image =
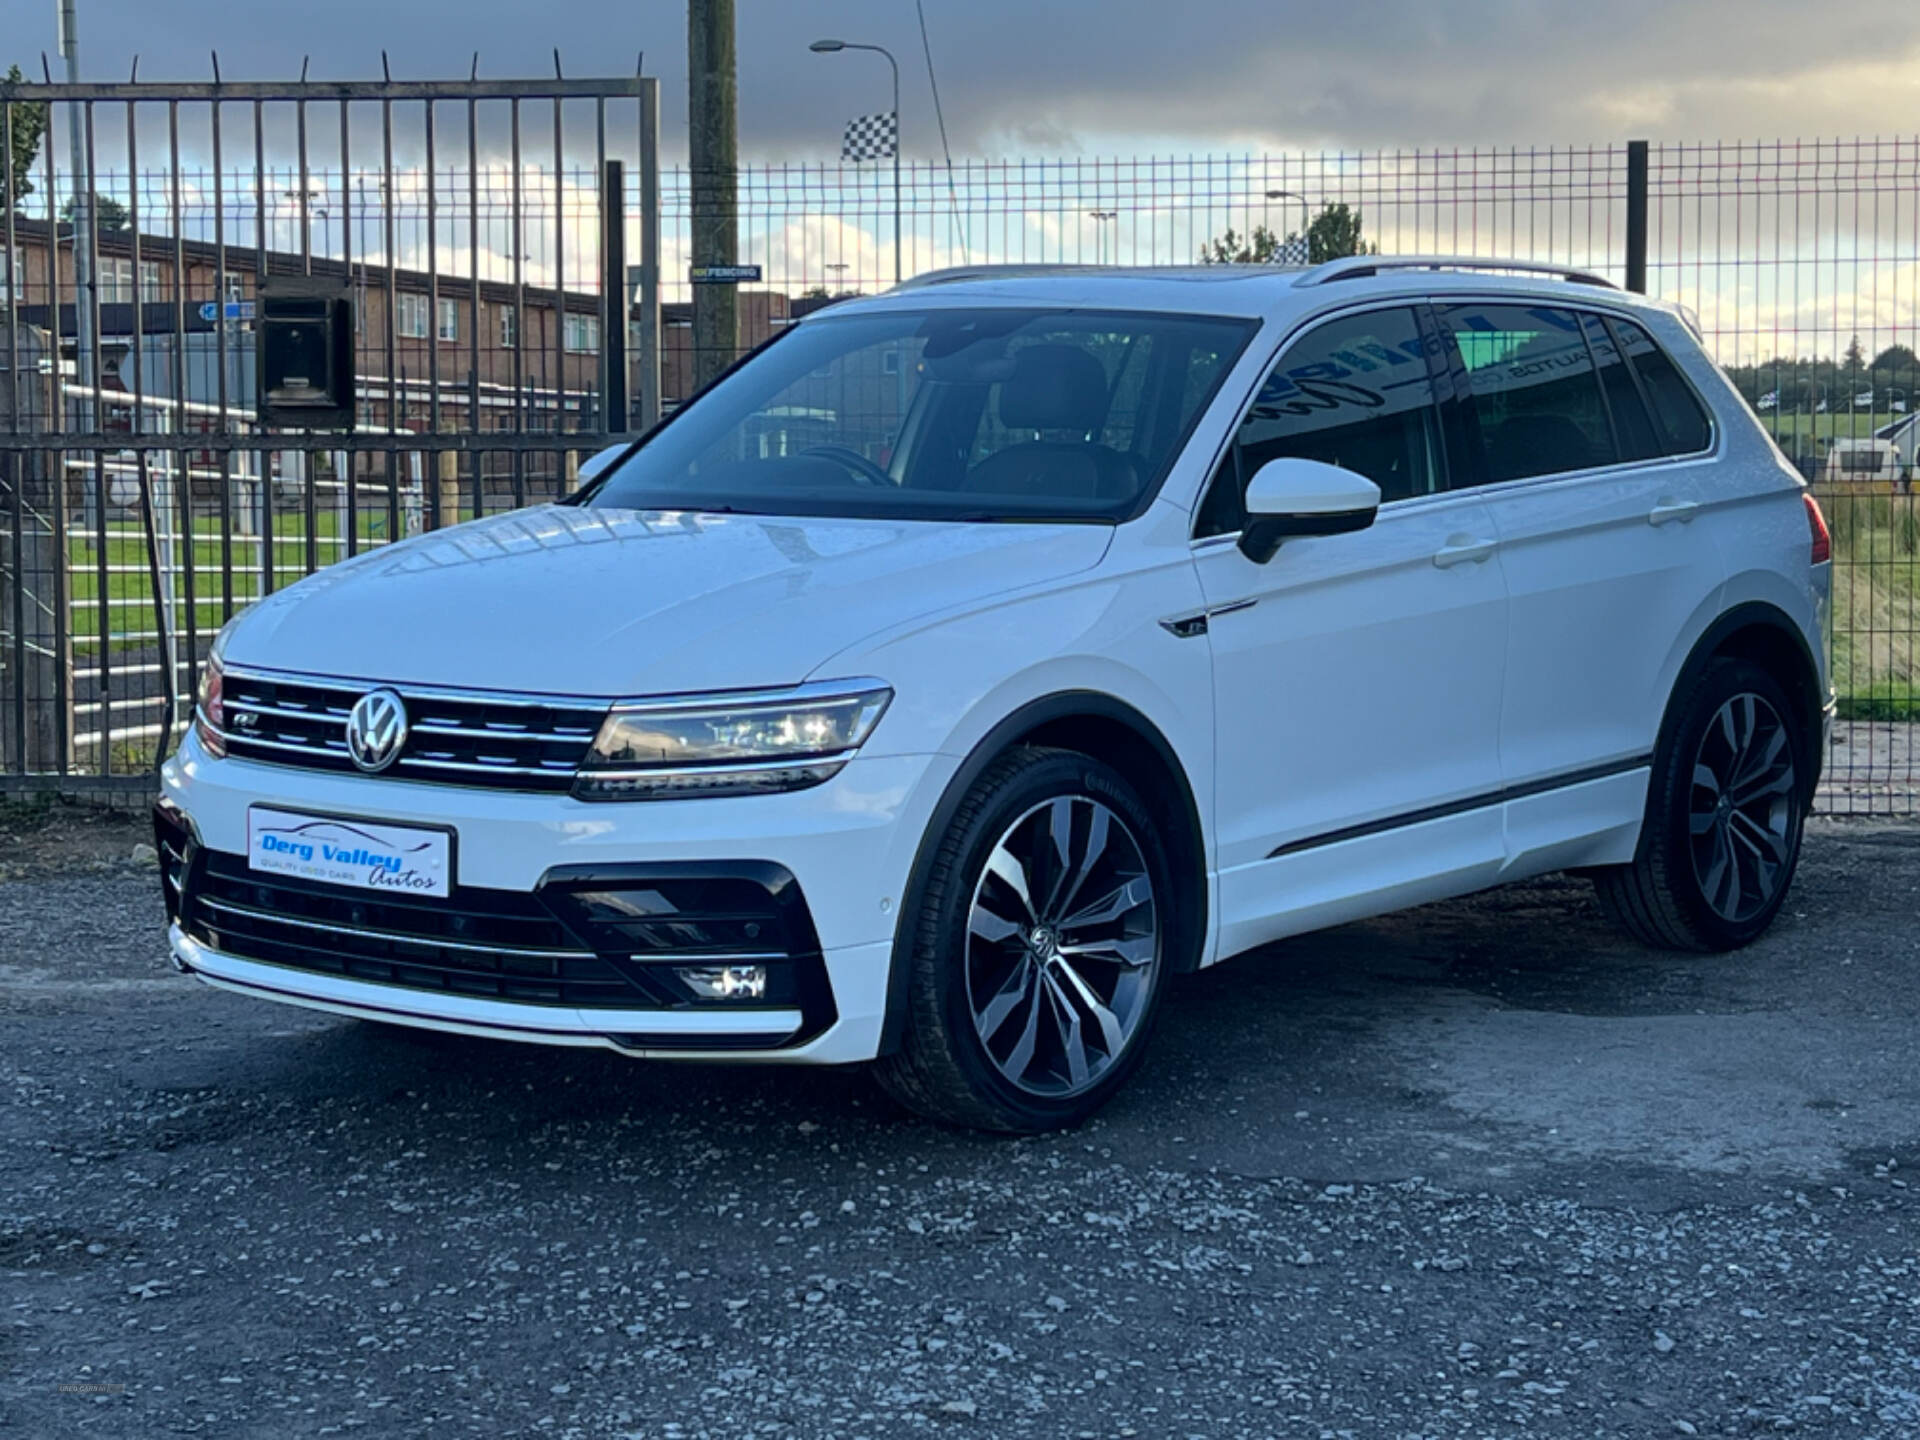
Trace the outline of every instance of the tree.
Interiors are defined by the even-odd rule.
[[[1325,205],[1309,224],[1308,235],[1309,262],[1315,264],[1350,256],[1378,253],[1378,247],[1366,243],[1363,238],[1362,213],[1340,202]]]
[[[127,208],[111,197],[95,193],[93,199],[93,212],[96,229],[103,234],[127,230],[129,223],[129,216]],[[62,209],[61,219],[70,225],[76,221],[75,203],[70,199]]]
[[[1852,338],[1843,355],[1842,362],[1849,377],[1856,378],[1863,372],[1865,363],[1864,355],[1859,338],[1856,334]]]
[[[1364,241],[1362,213],[1343,202],[1325,204],[1307,225],[1307,262],[1314,264],[1354,255],[1378,253],[1378,247]],[[1293,231],[1282,241],[1262,224],[1244,238],[1231,228],[1200,247],[1201,263],[1266,264],[1279,260],[1288,246],[1298,242],[1299,232]]]
[[[48,107],[46,103],[14,102],[12,106],[12,145],[7,167],[0,174],[0,214],[35,191],[31,177],[39,147],[48,125]],[[6,71],[5,81],[10,84],[24,84],[24,76],[16,64]]]
[[[1202,246],[1199,257],[1202,263],[1264,264],[1273,262],[1280,251],[1281,241],[1264,225],[1255,227],[1249,236],[1243,238],[1231,228]]]

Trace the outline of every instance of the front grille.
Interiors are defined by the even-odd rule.
[[[395,900],[338,887],[252,872],[243,857],[206,850],[187,893],[183,920],[193,937],[225,953],[314,972],[472,997],[584,1007],[654,1008],[665,998],[658,987],[641,988],[579,940],[532,894],[461,886],[446,900]]]
[[[395,685],[408,713],[408,736],[396,761],[376,776],[503,789],[568,791],[609,707],[609,701],[509,696]],[[223,676],[223,729],[229,753],[249,760],[359,774],[349,757],[345,737],[348,713],[359,698],[379,685],[229,669]]]

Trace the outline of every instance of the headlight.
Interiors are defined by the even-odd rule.
[[[230,620],[219,632],[210,648],[198,687],[194,716],[194,730],[202,746],[212,757],[224,757],[227,753],[224,731],[223,692],[223,658],[225,642],[233,624]]]
[[[616,705],[604,722],[574,787],[575,797],[590,800],[644,800],[775,792],[822,784],[840,770],[870,735],[892,698],[892,690],[876,681],[845,681],[810,685],[777,695],[712,696],[680,701],[638,701]]]

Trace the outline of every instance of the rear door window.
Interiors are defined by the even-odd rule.
[[[1618,458],[1595,370],[1577,312],[1556,307],[1470,302],[1435,306],[1436,317],[1466,376],[1488,481],[1495,483],[1582,470],[1614,463]]]
[[[1669,356],[1651,338],[1644,329],[1633,322],[1615,319],[1612,323],[1648,397],[1663,452],[1670,455],[1693,454],[1707,448],[1711,440],[1711,422],[1698,397]]]

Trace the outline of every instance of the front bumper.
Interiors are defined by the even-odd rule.
[[[656,994],[629,1008],[601,993],[589,1004],[567,1004],[569,992],[500,985],[484,995],[462,977],[455,992],[408,983],[399,962],[462,960],[413,944],[370,965],[359,927],[345,925],[370,897],[341,887],[309,887],[297,932],[244,924],[248,940],[226,939],[203,910],[171,930],[175,964],[213,986],[337,1013],[517,1040],[610,1047],[625,1053],[835,1063],[871,1059],[880,1048],[895,920],[921,835],[956,762],[937,756],[857,759],[825,786],[789,794],[670,802],[584,804],[565,796],[497,792],[314,772],[235,759],[211,760],[191,737],[163,770],[162,805],[184,817],[196,847],[215,858],[228,886],[244,883],[249,806],[454,828],[455,885],[468,894],[531,902],[558,877],[631,885],[655,871],[784,872],[804,899],[806,987],[790,986],[742,1008],[661,1003]],[[339,923],[351,938],[329,943],[318,920]],[[673,958],[601,954],[625,971],[629,960]],[[227,919],[248,894],[227,889]],[[605,953],[605,936],[586,935],[585,944]],[[261,939],[289,939],[286,955]]]
[[[215,988],[345,1016],[489,1038],[558,1045],[603,1047],[634,1057],[833,1064],[873,1058],[883,1013],[890,942],[854,947],[824,957],[838,997],[855,1008],[814,1039],[797,1045],[783,1043],[803,1027],[803,1014],[797,1009],[756,1011],[752,1013],[581,1010],[478,999],[303,972],[222,953],[192,939],[177,922],[168,931],[173,961],[177,969]]]

